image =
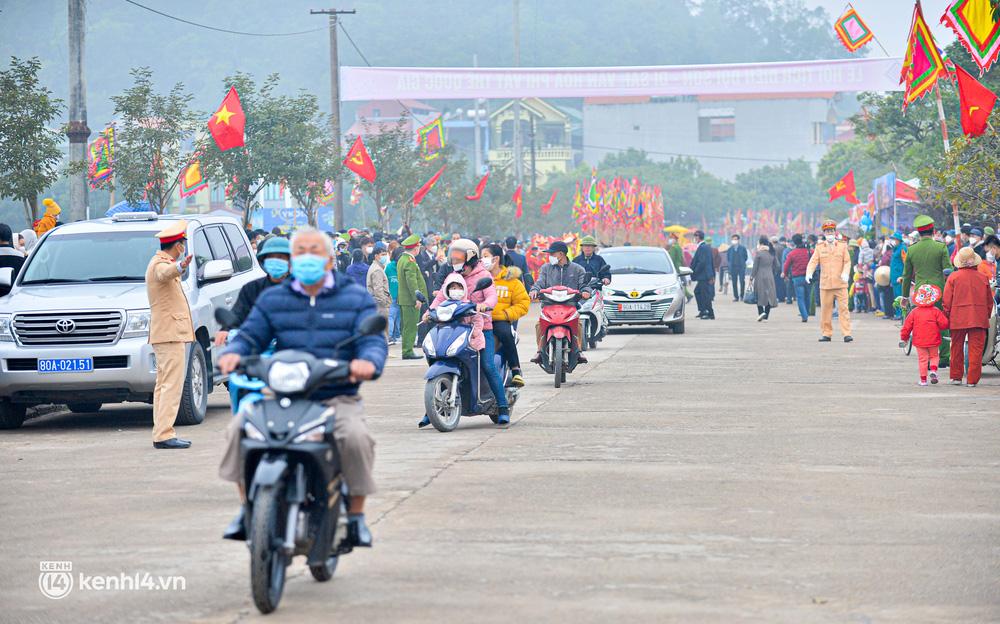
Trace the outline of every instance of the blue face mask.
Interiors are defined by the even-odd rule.
[[[381,265],[383,266],[387,266],[389,258],[387,255],[381,255],[378,260]]]
[[[272,279],[280,279],[287,275],[289,270],[289,262],[286,260],[278,258],[266,258],[263,263],[263,268]]]
[[[292,276],[303,284],[308,285],[313,285],[323,280],[327,272],[325,267],[328,259],[317,255],[307,254],[293,257],[291,263],[291,272]]]

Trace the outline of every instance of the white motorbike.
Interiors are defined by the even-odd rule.
[[[605,306],[602,291],[602,284],[600,280],[595,278],[590,281],[589,286],[594,293],[591,297],[581,302],[579,307],[581,339],[581,351],[596,348],[597,343],[607,335],[609,324],[605,312]]]

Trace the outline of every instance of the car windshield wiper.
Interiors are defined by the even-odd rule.
[[[142,276],[120,275],[118,276],[105,276],[89,279],[86,281],[92,282],[115,281],[144,281],[146,277]]]
[[[87,280],[68,278],[47,278],[43,279],[22,281],[21,285],[51,284],[70,283],[79,283],[86,282]]]

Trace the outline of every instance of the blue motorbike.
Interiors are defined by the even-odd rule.
[[[263,392],[267,384],[262,380],[251,377],[244,373],[234,372],[227,377],[226,381],[230,397],[232,413],[237,415],[245,403],[253,403],[264,399]],[[234,329],[229,332],[227,339],[227,345],[235,338],[240,330]],[[269,356],[274,353],[275,343],[274,342],[260,355]]]
[[[490,388],[478,350],[471,347],[469,342],[473,326],[462,321],[466,318],[477,313],[475,303],[446,301],[428,313],[433,325],[423,342],[422,347],[430,367],[425,376],[426,382],[424,396],[425,412],[431,423],[438,431],[447,432],[454,430],[462,416],[487,415],[496,423],[499,416],[498,404]],[[520,390],[510,386],[511,372],[500,355],[495,354],[495,365],[503,382],[509,408],[512,413]],[[476,283],[476,291],[488,288],[492,281],[487,277]]]

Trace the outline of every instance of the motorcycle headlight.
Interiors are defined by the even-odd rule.
[[[306,442],[323,442],[326,431],[326,427],[325,424],[321,424],[295,436],[292,441],[293,443]]]
[[[665,286],[654,290],[654,293],[658,295],[668,295],[675,294],[678,290],[678,285],[673,285],[671,286]]]
[[[432,334],[429,332],[425,337],[422,344],[422,347],[426,355],[432,357],[436,356]]]
[[[245,421],[243,427],[244,434],[248,437],[254,440],[261,441],[265,441],[266,439],[262,432],[255,426],[249,421]]]
[[[12,331],[12,314],[4,314],[0,316],[0,342],[14,342],[14,339]]]
[[[279,393],[286,394],[300,392],[304,389],[309,376],[309,369],[307,364],[303,362],[298,362],[292,363],[279,361],[272,363],[268,371],[268,384],[270,388]]]
[[[456,355],[460,349],[464,346],[467,340],[469,334],[463,333],[450,344],[445,354],[450,357]]]
[[[122,338],[148,337],[150,321],[150,310],[145,309],[139,310],[128,310],[126,314],[126,320]]]

